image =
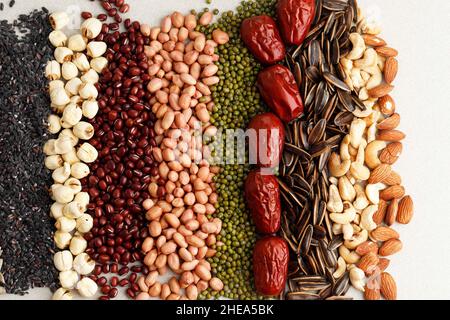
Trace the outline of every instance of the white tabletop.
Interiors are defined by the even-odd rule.
[[[450,2],[446,0],[425,1],[421,0],[360,0],[360,5],[378,17],[383,29],[382,37],[393,47],[399,50],[400,72],[395,82],[396,88],[393,94],[402,118],[401,128],[407,135],[403,154],[395,169],[401,174],[408,194],[413,196],[415,203],[415,218],[409,226],[395,226],[400,231],[404,249],[392,259],[389,269],[397,281],[399,299],[450,299],[450,281],[447,277],[450,267],[450,170],[450,80],[449,76],[450,66],[450,21],[449,16]],[[206,6],[205,0],[182,1],[178,0],[127,0],[131,5],[129,16],[152,25],[157,24],[162,16],[174,10],[187,12],[192,8],[200,9]],[[81,6],[81,11],[88,11],[94,8],[99,12],[98,3],[85,0],[66,0],[62,1],[42,0],[19,0],[13,9],[7,8],[0,14],[0,19],[10,18],[16,15],[44,5],[51,11],[64,9],[68,4]],[[7,295],[0,296],[0,299],[49,299],[51,295],[48,289],[34,289],[29,295],[22,297]],[[210,8],[231,9],[238,4],[240,0],[214,0]],[[352,292],[356,298],[361,298],[361,294]]]

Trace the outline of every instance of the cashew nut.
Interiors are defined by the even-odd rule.
[[[364,210],[361,215],[361,219],[360,226],[364,229],[368,231],[371,231],[377,228],[377,224],[373,221],[373,216],[378,210],[378,206],[376,205],[372,205],[364,209]]]
[[[356,213],[355,220],[354,218],[352,226],[353,228],[353,233],[356,234],[360,232],[361,230],[362,229],[358,226],[360,222],[361,217],[359,213],[357,215]]]
[[[334,223],[332,226],[332,231],[334,235],[339,235],[343,233],[343,228],[342,224]]]
[[[345,160],[341,162],[341,160],[338,154],[336,153],[332,153],[330,157],[328,167],[329,165],[330,174],[335,177],[341,177],[345,175],[349,170],[351,165],[351,160]]]
[[[364,71],[370,74],[371,76],[369,80],[367,81],[366,86],[367,89],[370,90],[378,86],[382,83],[383,78],[382,73],[378,66],[376,65],[375,65],[371,67],[364,68]]]
[[[349,240],[345,240],[344,243],[345,247],[346,247],[351,250],[352,250],[356,249],[359,245],[368,240],[368,235],[369,235],[367,230],[363,229],[352,238],[354,239]]]
[[[343,224],[342,231],[344,240],[351,240],[354,234],[354,230],[351,224],[345,224],[344,226]]]
[[[353,267],[349,267],[349,275],[350,281],[353,287],[358,290],[362,292],[366,291],[365,290],[365,275],[364,271],[359,268],[355,267],[357,266],[351,266]]]
[[[366,128],[366,124],[364,120],[360,119],[354,119],[351,124],[350,129],[350,143],[354,148],[358,148],[360,144],[363,137],[364,132]]]
[[[361,70],[361,76],[365,83],[368,83],[366,82],[370,79],[371,75],[367,72],[363,70]]]
[[[361,30],[364,34],[377,35],[378,35],[382,32],[381,27],[374,22],[366,22],[366,23],[361,25]]]
[[[343,257],[339,257],[337,261],[337,264],[335,272],[333,273],[333,277],[336,279],[338,279],[345,273],[346,269],[347,266],[345,261]]]
[[[369,142],[369,143],[375,140],[376,138],[377,129],[377,125],[376,123],[372,123],[374,124],[370,125],[367,131],[367,142]]]
[[[330,214],[330,218],[333,222],[344,225],[348,224],[354,220],[356,215],[356,211],[351,203],[347,201],[343,203],[344,207],[344,212],[342,213],[338,213],[334,212]]]
[[[338,182],[338,178],[332,176],[332,177],[329,178],[329,182],[333,185],[337,186]]]
[[[354,264],[359,262],[360,258],[360,257],[355,251],[351,251],[343,245],[342,244],[339,248],[339,252],[340,256],[344,259],[347,264]]]
[[[366,196],[364,189],[360,184],[356,184],[354,187],[356,192],[356,200],[353,202],[353,206],[358,210],[363,210],[368,207],[369,203],[369,202]]]
[[[340,156],[342,160],[351,160],[351,157],[349,153],[349,149],[348,149],[350,142],[350,136],[348,135],[346,135],[343,139],[340,146]]]
[[[353,45],[353,49],[347,54],[346,58],[351,60],[355,60],[360,59],[363,55],[365,48],[365,44],[364,40],[360,34],[360,33],[357,32],[355,33],[350,34],[349,39]]]
[[[356,196],[356,193],[354,187],[346,176],[344,176],[339,179],[338,188],[339,186],[339,192],[342,200],[353,202]]]
[[[365,162],[367,166],[371,169],[375,169],[377,167],[381,164],[381,162],[378,157],[378,153],[385,148],[386,148],[386,142],[378,140],[376,140],[369,143],[365,150]]]
[[[365,166],[364,165],[364,159],[365,155],[364,150],[367,143],[363,139],[364,143],[361,143],[359,147],[357,156],[356,161],[352,163],[350,170],[354,178],[361,180],[368,180],[370,176],[370,170]]]
[[[354,67],[357,68],[363,68],[370,67],[376,65],[378,61],[377,58],[378,54],[377,53],[373,48],[368,48],[370,49],[365,50],[363,58],[358,60],[354,62]]]
[[[353,68],[350,73],[350,77],[352,82],[353,88],[358,89],[364,87],[366,83],[366,81],[364,81],[361,75],[361,70],[358,68]]]
[[[383,71],[384,71],[385,66],[386,58],[380,55],[377,55],[377,64],[380,70]]]
[[[329,189],[329,200],[327,204],[327,208],[329,212],[341,213],[343,210],[343,203],[338,190],[337,186],[332,184]]]
[[[366,193],[367,197],[372,204],[376,204],[376,206],[379,202],[379,191],[385,189],[385,185],[381,183],[377,183],[379,184],[368,184],[366,187]]]
[[[358,94],[358,98],[362,101],[368,100],[369,96],[367,88],[363,87],[365,88],[361,88]]]
[[[352,70],[353,66],[353,62],[350,60],[346,58],[341,58],[340,62],[342,67],[344,70],[345,71],[350,72]]]

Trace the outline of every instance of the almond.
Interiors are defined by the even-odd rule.
[[[384,220],[387,208],[387,202],[381,199],[380,200],[378,206],[378,210],[373,216],[373,220],[377,225],[381,224]]]
[[[371,238],[376,241],[384,242],[391,239],[397,239],[400,237],[397,231],[389,227],[384,226],[380,226],[375,229],[371,232]]]
[[[401,223],[402,224],[408,224],[411,220],[413,216],[414,206],[412,198],[408,195],[409,196],[406,196],[399,202],[397,218],[397,222]]]
[[[388,57],[385,63],[384,74],[384,75],[386,83],[391,84],[395,79],[397,75],[398,71],[398,61],[393,57]]]
[[[394,113],[388,118],[387,118],[379,123],[376,127],[380,130],[392,130],[398,127],[400,123],[401,118],[399,114],[398,113]]]
[[[391,173],[392,170],[390,165],[386,164],[381,164],[371,172],[368,182],[370,184],[375,184],[381,182],[387,178]]]
[[[395,113],[396,107],[395,101],[393,99],[390,95],[385,95],[378,100],[378,104],[380,108],[380,111],[385,115],[389,116]]]
[[[389,273],[385,272],[381,274],[381,276],[380,291],[386,300],[396,300],[397,298],[397,288],[396,283],[393,277]]]
[[[404,187],[399,185],[394,185],[396,186],[391,186],[381,191],[380,192],[380,198],[386,201],[390,201],[390,200],[403,197],[405,193],[405,191]]]
[[[386,225],[391,226],[394,224],[397,216],[399,199],[393,199],[389,205],[386,212],[385,221]]]
[[[365,288],[364,292],[364,296],[365,300],[372,300],[370,301],[380,300],[381,298],[380,289],[376,289],[368,288],[371,286],[366,285]]]
[[[368,274],[372,273],[377,266],[379,262],[379,259],[377,254],[372,252],[369,252],[369,253],[363,256],[360,260],[357,266],[367,274]]]
[[[378,252],[378,245],[374,242],[370,241],[366,241],[358,246],[355,251],[358,255],[363,256],[367,255],[369,253],[373,253],[377,254]]]
[[[400,185],[402,183],[402,179],[400,175],[394,171],[392,171],[390,175],[385,179],[382,182],[387,185],[390,186],[396,185]]]
[[[379,261],[378,266],[377,266],[380,272],[383,272],[387,269],[390,264],[390,260],[386,258],[379,258]]]
[[[384,47],[379,47],[375,48],[376,52],[380,55],[386,57],[395,57],[398,55],[398,51],[397,50],[390,47],[382,46]]]
[[[368,46],[376,47],[385,46],[386,44],[386,42],[382,39],[376,36],[366,34],[362,36],[367,47]]]
[[[402,247],[403,246],[401,241],[398,239],[390,239],[383,243],[381,247],[380,246],[379,255],[382,256],[389,256],[401,251]]]
[[[382,130],[377,133],[377,140],[379,140],[391,142],[397,142],[402,140],[405,139],[406,135],[402,132],[398,130]]]
[[[368,92],[369,96],[373,98],[380,98],[389,94],[394,88],[395,87],[389,84],[382,84],[370,90],[368,90]]]
[[[391,165],[395,163],[398,159],[402,152],[403,146],[401,142],[395,142],[388,144],[386,148],[381,151],[379,158],[382,163],[391,164]]]

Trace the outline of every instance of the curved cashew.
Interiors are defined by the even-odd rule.
[[[362,229],[358,226],[360,222],[361,217],[360,214],[358,214],[355,216],[355,220],[354,218],[352,226],[353,228],[353,233],[355,234],[359,233]]]
[[[365,88],[361,88],[358,94],[358,98],[362,101],[368,100],[369,96],[367,88],[363,87]]]
[[[361,215],[361,219],[360,226],[364,229],[368,231],[370,231],[374,230],[377,226],[377,225],[373,220],[373,216],[378,210],[378,206],[376,205],[372,205],[364,209],[364,210]]]
[[[363,55],[365,48],[365,44],[364,40],[360,34],[361,33],[354,33],[350,34],[349,39],[353,45],[353,49],[347,54],[346,58],[351,60],[355,60],[360,59]]]
[[[356,211],[353,206],[350,202],[346,201],[343,205],[344,205],[344,212],[342,213],[338,213],[334,212],[330,214],[330,218],[333,222],[344,225],[348,224],[354,220],[356,215]]]
[[[350,60],[344,57],[345,58],[341,58],[340,63],[344,71],[350,72],[353,68],[353,62]]]
[[[348,135],[346,135],[343,139],[340,146],[340,156],[342,160],[351,160],[351,157],[349,152],[350,136]]]
[[[341,162],[341,160],[338,154],[336,153],[332,153],[329,160],[328,167],[329,165],[330,174],[335,177],[341,177],[345,175],[348,171],[349,170],[351,165],[351,161],[349,160],[345,160]]]
[[[337,186],[338,182],[338,179],[335,177],[330,177],[329,180],[329,182],[333,185]]]
[[[368,184],[366,187],[366,195],[369,201],[373,204],[378,205],[379,201],[379,191],[385,189],[385,185],[381,183],[377,183],[379,184]]]
[[[351,251],[343,245],[342,244],[339,248],[339,252],[340,256],[344,259],[347,264],[354,264],[359,262],[360,258],[360,257],[355,251]]]
[[[359,245],[368,240],[368,237],[369,235],[367,230],[363,229],[363,230],[354,236],[352,240],[345,240],[344,244],[348,249],[352,250],[356,249]]]
[[[356,196],[356,193],[354,187],[346,176],[344,176],[339,179],[338,186],[340,195],[342,200],[353,202]]]
[[[352,83],[353,88],[358,89],[364,87],[366,83],[362,77],[361,75],[361,71],[359,68],[355,68],[351,70],[350,75],[350,76]]]
[[[351,283],[354,288],[362,292],[366,291],[365,290],[365,272],[355,266],[351,266],[349,270],[350,270],[349,276],[350,280]]]
[[[357,157],[355,162],[353,162],[351,166],[350,171],[354,178],[361,180],[368,180],[370,176],[370,171],[364,164],[364,153],[365,145],[368,145],[367,144],[364,139],[363,141],[365,142],[360,144],[358,151]]]
[[[356,192],[356,200],[353,202],[353,206],[358,210],[363,210],[368,207],[369,203],[369,202],[366,196],[364,189],[360,184],[356,184],[354,187]]]
[[[341,198],[339,194],[339,190],[338,190],[337,186],[332,184],[329,189],[329,200],[327,204],[327,208],[329,212],[341,213],[343,210],[343,203]]]
[[[377,129],[377,125],[376,123],[372,123],[374,124],[370,125],[367,131],[367,142],[369,142],[369,143],[375,140],[376,138]]]
[[[364,118],[369,116],[373,111],[372,106],[368,107],[365,108],[367,109],[363,111],[357,108],[353,113],[353,115],[359,118]]]
[[[383,77],[382,73],[378,66],[376,64],[375,66],[367,68],[366,68],[363,70],[371,75],[371,76],[369,80],[367,81],[366,86],[367,89],[370,90],[378,86],[382,83]]]
[[[386,58],[380,55],[377,55],[377,64],[380,70],[383,71],[384,71],[385,66]]]
[[[379,35],[381,32],[382,31],[380,26],[373,22],[367,22],[364,24],[362,24],[361,29],[363,33],[373,35]]]
[[[346,269],[347,266],[345,261],[343,257],[339,257],[337,261],[337,264],[335,272],[333,273],[333,277],[336,279],[338,279],[345,273]]]
[[[342,226],[343,236],[344,240],[351,240],[354,234],[354,232],[353,228],[351,224],[346,224]]]
[[[332,231],[334,235],[339,235],[343,233],[343,227],[342,229],[343,225],[342,224],[334,223],[332,226]]]
[[[351,124],[349,133],[350,137],[350,143],[354,148],[358,148],[362,140],[364,132],[366,128],[366,124],[364,120],[360,119],[354,119]]]
[[[354,62],[354,67],[357,68],[363,68],[370,67],[376,65],[378,61],[377,58],[378,54],[377,53],[373,48],[368,48],[370,49],[365,50],[363,58],[358,60]]]
[[[371,75],[367,72],[363,70],[361,72],[361,76],[365,83],[368,83],[366,82],[370,79]]]
[[[378,153],[382,150],[387,146],[386,142],[378,140],[373,140],[375,141],[370,142],[366,148],[365,151],[365,162],[367,166],[371,169],[375,169],[377,167],[381,164],[381,162],[378,157]]]

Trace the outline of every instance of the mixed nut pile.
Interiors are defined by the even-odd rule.
[[[122,18],[131,8],[124,0],[100,0],[103,13],[81,12],[82,22],[75,34],[66,36],[73,17],[62,11],[49,14],[49,21],[53,30],[48,36],[54,57],[45,68],[52,113],[46,121],[50,138],[43,147],[46,168],[50,170],[53,183],[49,188],[52,201],[50,215],[55,221],[54,243],[59,250],[53,254],[53,262],[59,273],[59,289],[52,294],[54,300],[70,300],[76,295],[103,300],[116,299],[121,289],[131,299],[191,300],[224,297],[235,299],[259,299],[271,297],[290,300],[316,299],[343,300],[350,286],[362,292],[366,300],[397,299],[395,279],[387,271],[390,257],[402,249],[400,235],[393,227],[395,223],[408,224],[413,216],[413,200],[406,193],[400,176],[393,168],[401,153],[405,134],[398,130],[400,118],[391,94],[398,69],[397,52],[380,37],[380,27],[366,20],[355,0],[281,0],[243,1],[236,11],[225,12],[214,22],[219,10],[184,13],[176,11],[164,17],[158,27]],[[246,129],[249,139],[248,150],[226,149],[225,155],[246,161],[222,163],[216,143],[225,129]],[[3,277],[0,272],[0,294],[5,291]]]

